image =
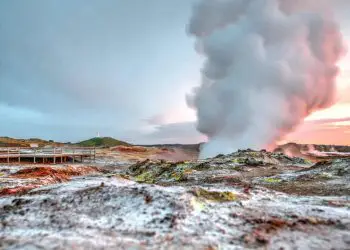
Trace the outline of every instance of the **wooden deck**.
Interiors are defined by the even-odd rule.
[[[0,147],[0,163],[19,163],[23,162],[30,163],[50,163],[54,164],[67,162],[69,161],[74,163],[77,162],[83,162],[86,158],[95,160],[96,156],[96,148],[75,148],[71,147],[63,148],[28,148]]]

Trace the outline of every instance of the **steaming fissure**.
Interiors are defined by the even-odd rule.
[[[189,34],[196,38],[196,50],[206,58],[202,70],[202,82],[187,98],[188,105],[196,110],[198,120],[197,129],[208,137],[208,141],[201,150],[200,158],[212,157],[220,153],[229,153],[242,148],[273,148],[276,143],[297,126],[312,112],[329,107],[334,103],[336,91],[336,79],[338,72],[337,62],[345,52],[342,35],[326,1],[259,0],[201,0],[194,8],[188,29]]]

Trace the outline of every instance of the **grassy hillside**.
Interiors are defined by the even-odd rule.
[[[0,137],[0,147],[29,147],[31,143],[32,144],[38,144],[40,148],[41,147],[49,145],[54,146],[61,146],[66,145],[86,147],[112,147],[121,145],[126,146],[131,145],[123,141],[120,141],[110,137],[96,138],[92,138],[88,140],[83,141],[76,144],[64,143],[60,143],[49,140],[49,141],[36,138],[26,139],[18,139],[7,137]]]
[[[49,140],[51,141],[48,141],[36,138],[26,139],[18,139],[7,137],[0,137],[0,147],[29,147],[31,143],[32,144],[37,144],[41,147],[48,145],[60,146],[63,143],[59,143]]]
[[[117,140],[113,138],[109,137],[102,137],[100,138],[96,137],[94,138],[93,138],[77,143],[78,146],[87,147],[112,147],[122,145],[124,146],[131,145],[123,141]]]

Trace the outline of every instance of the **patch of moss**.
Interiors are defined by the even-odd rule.
[[[232,159],[232,162],[238,164],[243,164],[247,161],[246,160],[245,158],[236,158]]]
[[[152,184],[160,181],[169,180],[173,182],[180,182],[186,180],[186,176],[191,173],[192,173],[193,169],[192,170],[192,165],[181,162],[173,163],[144,161],[146,162],[140,162],[130,167],[129,168],[127,173],[137,182],[148,183]]]
[[[172,170],[170,174],[169,176],[168,174],[168,178],[171,178],[175,180],[176,181],[182,181],[186,180],[186,175],[187,175],[193,172],[193,170],[190,165],[180,164],[181,165],[177,165],[173,166]]]
[[[175,169],[175,171],[170,174],[171,178],[172,178],[176,181],[182,181],[186,180],[186,175],[192,172],[194,170],[181,168],[179,169]]]
[[[182,181],[184,178],[184,173],[182,172],[174,172],[171,174],[171,178],[172,178],[177,181]]]
[[[207,200],[218,202],[225,202],[236,201],[237,199],[237,195],[231,192],[227,191],[210,191],[200,188],[199,188],[195,190],[194,189],[193,194],[199,198],[203,198]]]
[[[236,166],[232,167],[233,170],[238,171],[242,171],[242,166]]]
[[[146,159],[146,160],[138,162],[132,165],[128,168],[128,173],[133,176],[136,176],[141,174],[145,171],[147,171],[147,169],[152,162],[148,159]]]
[[[193,173],[194,170],[192,169],[186,169],[184,172],[184,174],[189,174]]]
[[[304,159],[305,164],[314,164],[314,162],[310,161],[312,160]]]
[[[137,182],[144,183],[152,184],[155,183],[155,178],[151,172],[145,172],[135,177],[135,181]]]
[[[265,177],[264,182],[271,183],[279,183],[283,181],[281,179],[273,178],[266,178]]]
[[[259,152],[253,151],[249,151],[251,152],[246,152],[246,154],[251,156],[258,157],[262,154]]]

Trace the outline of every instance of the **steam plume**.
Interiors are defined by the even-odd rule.
[[[220,153],[229,153],[241,148],[256,148],[271,147],[287,133],[291,131],[314,111],[326,108],[333,104],[336,89],[335,82],[338,71],[336,64],[345,51],[338,26],[325,6],[327,2],[306,0],[301,1],[291,0],[202,0],[195,6],[188,29],[190,34],[196,37],[196,50],[206,58],[202,71],[202,83],[187,98],[188,105],[196,110],[198,120],[197,129],[208,137],[209,141],[202,149],[200,157],[205,158],[214,156]]]

